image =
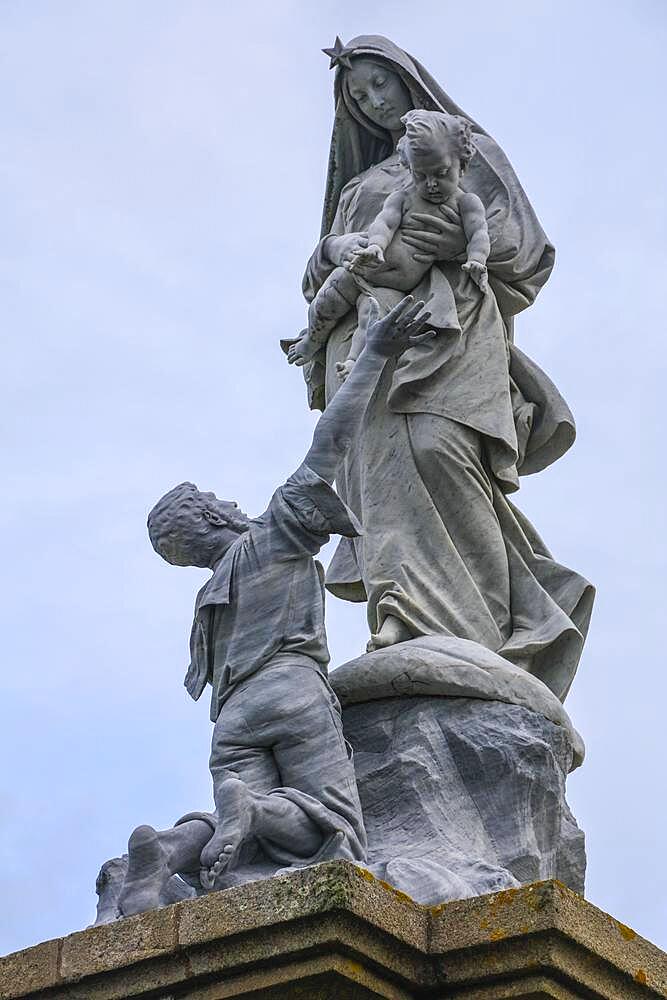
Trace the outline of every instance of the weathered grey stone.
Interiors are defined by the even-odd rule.
[[[36,993],[57,983],[60,977],[59,961],[61,944],[60,940],[49,940],[26,950],[0,957],[0,1000]]]
[[[484,897],[451,903],[432,909],[430,947],[446,974],[451,995],[484,1000],[501,997],[574,999],[608,997],[618,1000],[667,995],[667,955],[657,950],[631,928],[587,902],[556,881],[548,881]],[[508,984],[504,993],[490,985],[494,980]],[[480,992],[467,991],[472,980]],[[656,952],[662,957],[656,963]]]
[[[138,914],[131,919],[94,927],[68,936],[63,939],[60,960],[60,971],[63,978],[76,980],[86,975],[92,975],[99,971],[115,969],[146,961],[168,950],[175,943],[177,934],[177,911],[172,906],[163,908],[154,914]]]
[[[585,864],[584,838],[565,802],[565,782],[574,754],[568,730],[523,707],[475,699],[438,697],[392,698],[349,706],[344,711],[345,732],[354,749],[356,774],[369,841],[368,864],[372,872],[419,902],[429,904],[487,893],[550,877],[557,878],[582,893]]]
[[[600,911],[558,883],[551,881],[428,908],[417,904],[348,862],[332,862],[137,916],[111,926],[95,928],[0,959],[0,1000],[123,1000],[127,998],[209,1000],[255,997],[259,1000],[357,1000],[380,997],[390,1000],[436,1000],[443,996],[479,1000],[582,1000],[644,1000],[667,996],[667,956],[628,927]]]

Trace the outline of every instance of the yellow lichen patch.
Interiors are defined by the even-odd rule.
[[[496,929],[498,930],[491,931],[489,936],[491,941],[496,941],[501,940],[507,937],[507,932],[500,929]]]
[[[440,915],[444,911],[446,904],[442,903],[434,906],[427,907],[429,913],[432,917],[436,917]]]
[[[631,928],[618,921],[615,921],[617,927],[621,935],[625,940],[629,941],[635,939],[637,936],[636,932]]]
[[[378,881],[376,878],[368,869],[358,866],[356,869],[358,874],[367,881],[372,882]]]
[[[567,893],[570,891],[564,885],[556,880],[549,880],[536,883],[530,886],[517,889],[507,890],[507,892],[521,892],[526,905],[534,910],[539,910],[548,904],[551,890],[554,886],[560,893]]]
[[[514,900],[521,890],[515,888],[511,888],[495,894],[490,905],[494,907],[507,906],[511,905]]]
[[[635,981],[643,985],[647,985],[647,973],[642,969],[638,969],[634,976]]]
[[[343,966],[349,977],[355,979],[358,981],[362,979],[365,975],[365,970],[362,964],[356,961],[346,958],[344,961]]]
[[[406,903],[414,904],[414,900],[407,894],[397,889],[389,883],[383,880],[378,880],[379,884],[384,888],[389,891],[398,899]]]
[[[480,923],[480,928],[481,930],[485,930],[489,928],[490,924],[489,920],[485,918],[485,919],[481,920]]]
[[[389,883],[376,877],[367,869],[360,866],[356,866],[357,873],[368,882],[376,883],[386,890],[392,893],[395,898],[412,905],[417,905],[411,897],[405,893],[397,889]]]

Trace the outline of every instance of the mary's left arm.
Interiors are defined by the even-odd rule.
[[[490,283],[503,316],[509,318],[531,305],[551,274],[556,250],[548,239],[508,159],[494,140],[485,135],[476,135],[475,139],[477,151],[465,176],[465,187],[478,195],[485,205],[491,245],[491,253],[487,262]]]

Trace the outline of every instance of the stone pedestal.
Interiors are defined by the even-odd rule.
[[[0,1000],[119,1000],[132,997],[154,1000],[358,1000],[363,998],[489,1000],[644,1000],[667,996],[667,955],[554,880],[426,908],[348,862],[332,862],[287,875],[248,884],[70,935],[0,959]]]
[[[373,874],[403,891],[419,903],[432,904],[480,895],[554,877],[579,893],[584,891],[585,856],[584,837],[569,809],[565,797],[566,777],[572,764],[572,745],[567,731],[534,712],[515,705],[464,698],[411,697],[385,699],[344,708],[345,733],[355,751],[355,767],[368,838],[368,866]]]
[[[368,839],[367,864],[371,872],[424,905],[481,895],[546,879],[557,879],[576,891],[583,892],[586,861],[583,833],[578,827],[566,801],[566,775],[583,760],[584,746],[561,703],[542,681],[476,643],[447,636],[431,636],[407,641],[360,657],[333,671],[330,679],[342,705],[345,734],[354,751],[355,768]]]

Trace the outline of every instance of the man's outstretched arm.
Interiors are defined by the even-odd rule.
[[[310,449],[303,462],[329,484],[333,482],[338,465],[346,453],[358,429],[365,411],[388,358],[399,355],[408,347],[434,335],[432,331],[424,332],[431,314],[423,310],[424,302],[414,302],[413,296],[407,296],[386,316],[380,320],[378,303],[373,303],[366,339],[366,344],[347,379],[335,395],[316,425]]]

